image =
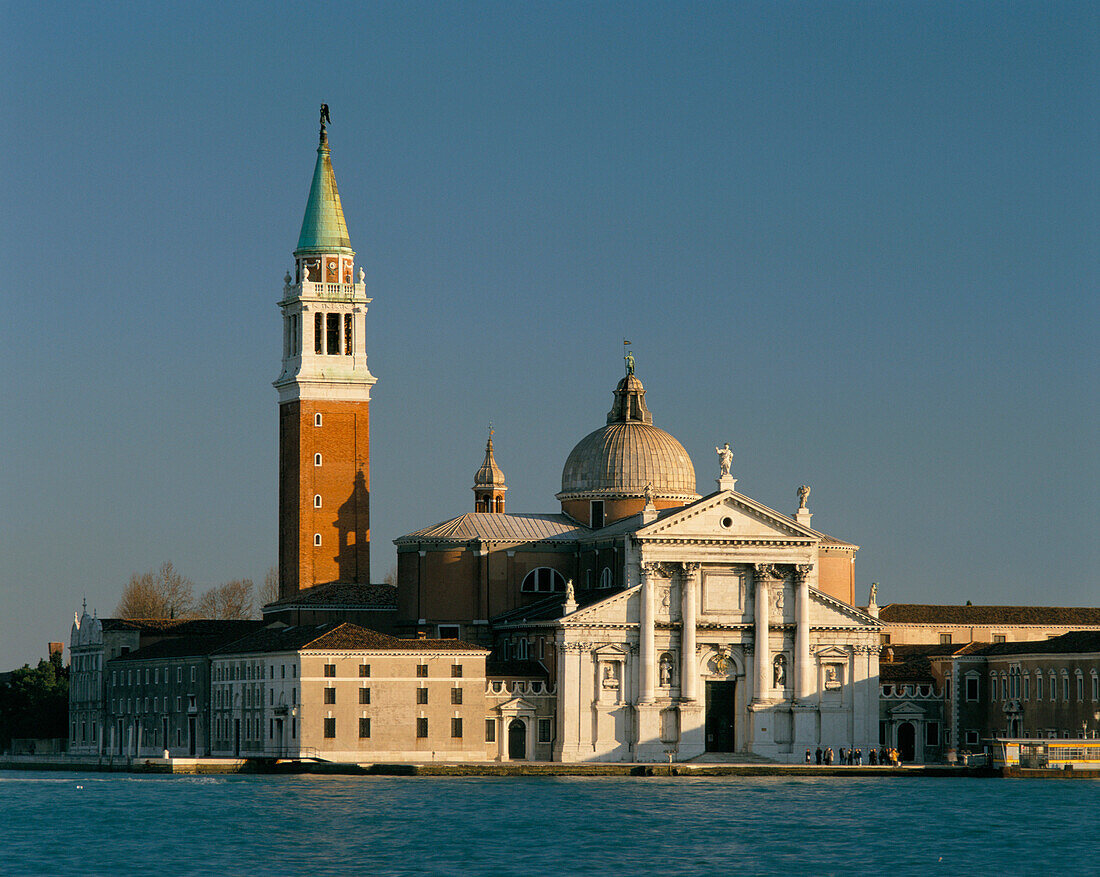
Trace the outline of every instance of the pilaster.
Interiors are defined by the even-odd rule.
[[[681,619],[682,624],[681,643],[681,696],[684,701],[696,701],[698,697],[698,669],[696,657],[696,642],[697,608],[700,563],[684,563],[682,577]]]

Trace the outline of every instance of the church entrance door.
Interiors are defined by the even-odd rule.
[[[513,719],[508,726],[508,751],[510,760],[524,760],[526,757],[526,725],[521,719]]]
[[[735,750],[735,681],[706,682],[706,684],[705,723],[706,740],[705,745],[706,751],[731,752]]]
[[[897,733],[897,747],[899,751],[900,760],[904,762],[912,762],[915,758],[915,729],[912,723],[906,722],[898,726]]]

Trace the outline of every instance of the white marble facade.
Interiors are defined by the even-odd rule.
[[[558,708],[554,758],[566,761],[684,761],[710,751],[757,755],[783,762],[800,762],[818,746],[871,748],[878,745],[878,622],[872,616],[816,589],[819,534],[731,490],[723,490],[634,530],[627,541],[628,590],[564,615],[556,623]]]

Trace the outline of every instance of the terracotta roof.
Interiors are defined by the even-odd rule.
[[[590,531],[564,515],[558,514],[544,514],[478,513],[467,513],[406,535],[394,540],[397,545],[428,541],[469,542],[475,540],[507,542],[567,542],[576,540]]]
[[[262,627],[263,622],[255,620],[225,622],[221,631],[211,635],[187,634],[180,636],[169,636],[149,645],[113,659],[120,661],[134,661],[182,657],[205,656],[222,646],[249,634]]]
[[[526,622],[546,621],[561,618],[564,614],[565,592],[556,592],[544,599],[500,614],[491,619],[492,624],[522,624]],[[574,598],[579,609],[596,603],[622,592],[623,588],[610,588],[606,589],[576,589]]]
[[[244,623],[258,623],[254,621],[212,619],[130,619],[104,618],[100,620],[104,630],[134,630],[142,633],[163,634],[174,636],[194,635],[203,636],[218,635],[226,631],[236,630],[235,626]]]
[[[989,657],[1004,655],[1048,654],[1071,653],[1100,653],[1100,631],[1073,631],[1043,640],[990,644],[980,649],[977,653]]]
[[[292,626],[272,625],[216,650],[219,655],[240,654],[254,652],[279,652],[305,650],[330,650],[353,649],[427,652],[434,651],[488,651],[477,645],[457,640],[399,639],[347,622],[330,624]]]
[[[264,608],[275,607],[279,608],[294,607],[348,607],[378,609],[396,609],[396,586],[384,584],[365,584],[331,583],[306,589],[298,593],[267,604]]]
[[[1100,608],[1080,607],[944,605],[932,604],[912,604],[892,603],[880,608],[879,619],[886,623],[945,625],[1052,625],[1060,626],[1091,625],[1100,626]]]

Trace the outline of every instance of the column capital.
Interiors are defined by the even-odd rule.
[[[688,577],[692,577],[698,574],[701,568],[701,563],[697,562],[683,562],[681,565],[684,576]]]
[[[758,582],[770,580],[778,580],[782,578],[778,565],[769,563],[753,563],[754,575]]]
[[[807,578],[814,568],[814,564],[799,564],[794,566],[794,577],[797,584],[801,584],[805,582]]]

